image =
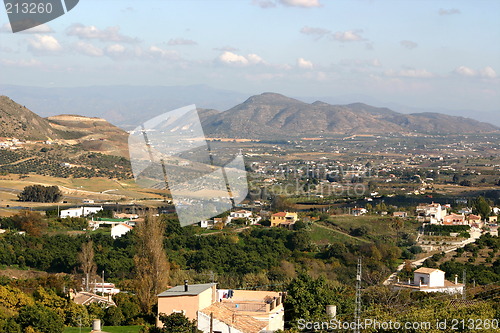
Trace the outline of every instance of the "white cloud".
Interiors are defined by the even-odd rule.
[[[362,30],[348,30],[350,31],[338,32],[334,33],[333,36],[334,39],[341,42],[359,41],[363,41],[365,39],[359,34],[362,33]]]
[[[313,63],[310,61],[306,60],[303,58],[298,58],[297,61],[297,65],[299,68],[306,69],[313,69]]]
[[[320,28],[311,27],[307,26],[304,26],[300,31],[300,33],[308,35],[315,35],[319,38],[323,37],[323,36],[331,33],[331,31],[326,29]]]
[[[5,65],[11,67],[24,67],[22,68],[31,67],[39,67],[43,64],[41,62],[35,59],[24,60],[22,59],[18,60],[0,59],[0,64]]]
[[[466,77],[479,77],[493,79],[497,77],[496,71],[491,67],[487,66],[479,70],[477,70],[464,66],[460,66],[454,70],[454,73]]]
[[[116,26],[114,27],[108,27],[102,31],[96,27],[91,25],[87,26],[80,24],[74,24],[66,29],[66,34],[69,36],[75,36],[81,39],[96,39],[105,42],[137,43],[140,41],[138,39],[123,35],[120,32],[120,28]]]
[[[488,66],[480,70],[480,74],[482,77],[489,78],[496,78],[497,76],[496,71],[491,67]]]
[[[418,44],[412,41],[408,40],[402,40],[400,43],[400,45],[408,49],[413,49],[417,47],[418,45]]]
[[[307,8],[314,7],[320,7],[321,3],[317,0],[279,0],[280,3],[286,6],[301,7]]]
[[[37,52],[57,52],[61,50],[62,50],[62,46],[60,44],[57,39],[52,36],[46,35],[36,35],[35,34],[34,39],[30,39],[28,40],[29,46],[28,48],[32,51]]]
[[[252,4],[260,7],[265,9],[269,8],[273,8],[277,6],[277,4],[280,4],[284,6],[291,7],[298,7],[307,8],[318,7],[322,6],[322,5],[319,0],[252,0]]]
[[[197,45],[197,42],[196,42],[192,40],[180,38],[175,38],[177,39],[170,39],[168,43],[166,44],[171,45]]]
[[[236,65],[248,65],[249,62],[248,59],[241,55],[239,55],[229,51],[225,52],[219,56],[219,60],[223,63],[225,64]]]
[[[385,71],[385,75],[393,77],[400,77],[419,78],[429,78],[434,77],[434,74],[427,70],[423,69],[402,69],[404,70],[397,71],[391,70]]]
[[[444,9],[440,8],[438,12],[441,16],[445,15],[449,15],[460,14],[461,12],[460,10],[455,8],[448,9]]]
[[[253,4],[262,8],[271,8],[276,7],[276,3],[274,1],[266,0],[253,0],[252,3]]]
[[[156,59],[161,59],[176,60],[180,58],[178,52],[173,50],[168,50],[152,45],[147,51],[147,55],[148,55]]]
[[[78,41],[74,46],[75,50],[79,52],[88,56],[90,56],[99,57],[104,55],[104,51],[100,48],[88,43],[82,41]]]
[[[42,24],[35,27],[19,32],[20,33],[28,34],[47,33],[53,33],[54,31],[51,27],[46,24]],[[0,32],[7,33],[12,33],[11,25],[8,23],[4,23],[0,28]]]
[[[264,63],[264,61],[261,57],[256,54],[248,54],[246,58],[250,64],[255,64]]]
[[[460,75],[468,77],[472,77],[477,75],[477,73],[475,70],[465,66],[461,66],[457,68],[456,68],[454,72]]]
[[[126,56],[125,51],[126,53],[126,49],[123,45],[119,44],[113,44],[108,46],[107,46],[104,50],[107,56],[111,57],[112,58],[121,58]]]
[[[225,51],[218,57],[218,61],[224,64],[228,65],[245,66],[249,65],[266,64],[266,62],[259,55],[255,54],[249,54],[245,56],[234,53],[230,51]]]

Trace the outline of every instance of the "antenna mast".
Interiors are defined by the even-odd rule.
[[[357,267],[356,284],[355,305],[355,309],[354,318],[356,323],[356,327],[354,331],[355,333],[359,333],[360,332],[359,327],[360,322],[361,304],[361,283],[362,265],[362,261],[361,257],[359,258],[358,259]]]

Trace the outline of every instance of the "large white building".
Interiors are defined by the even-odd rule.
[[[76,217],[89,216],[90,214],[94,214],[102,210],[102,206],[100,207],[84,207],[72,208],[61,210],[61,212],[58,216],[62,218],[69,217]]]
[[[433,203],[429,204],[421,204],[417,206],[416,210],[418,217],[432,224],[437,224],[443,222],[444,218],[447,214],[447,210],[445,206],[442,206],[438,203]]]
[[[83,217],[87,216],[91,214],[94,214],[98,212],[103,210],[102,206],[98,207],[86,207],[70,208],[65,210],[61,210],[60,215],[61,218],[72,217]]]

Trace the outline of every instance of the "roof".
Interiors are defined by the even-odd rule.
[[[415,273],[431,274],[432,273],[436,271],[444,272],[438,269],[429,268],[425,267],[422,267],[420,268],[416,270],[415,269]]]
[[[288,214],[285,212],[277,212],[279,213],[272,214],[272,216],[279,217],[284,217]]]
[[[98,303],[104,303],[109,306],[113,306],[115,305],[114,301],[110,300],[106,297],[100,296],[93,293],[87,292],[80,292],[75,294],[73,301],[77,304],[84,305],[88,305],[95,302]]]
[[[216,302],[210,306],[200,311],[207,315],[213,314],[213,318],[222,322],[244,333],[259,333],[267,327],[267,322],[258,320],[250,316],[237,313],[237,312],[230,309],[220,303]]]
[[[166,290],[158,295],[158,297],[163,297],[186,296],[194,296],[198,295],[208,289],[213,288],[211,287],[217,284],[215,283],[208,283],[206,284],[194,284],[188,285],[188,292],[184,291],[184,285],[179,285]]]
[[[118,226],[123,226],[131,230],[133,229],[133,227],[124,223],[119,223],[121,224],[118,224],[112,227],[114,228]]]
[[[472,214],[471,214],[467,217],[470,219],[476,220],[480,220],[481,218],[482,217]]]

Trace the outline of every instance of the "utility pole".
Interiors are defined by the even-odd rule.
[[[354,321],[355,319],[356,327],[353,333],[358,333],[360,332],[359,327],[360,320],[361,306],[361,285],[362,265],[362,261],[361,257],[359,258],[358,259],[357,267],[356,284],[355,305]]]
[[[211,312],[210,315],[210,331],[208,332],[213,333],[213,312]]]
[[[102,296],[104,296],[104,269],[102,272]]]

